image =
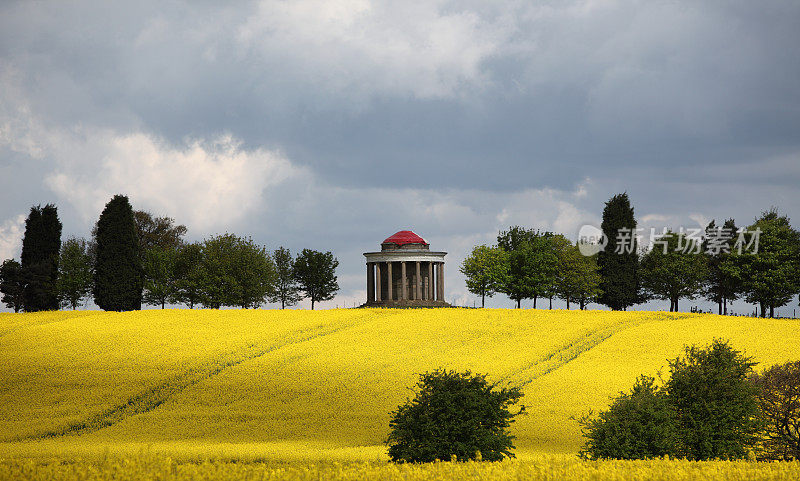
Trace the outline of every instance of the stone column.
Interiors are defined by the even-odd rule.
[[[444,263],[442,262],[438,264],[438,270],[437,274],[438,278],[438,284],[439,300],[444,301],[445,294],[444,287]]]
[[[421,286],[422,280],[421,282],[420,267],[420,262],[416,260],[416,272],[415,299],[419,300],[422,296],[421,295]]]
[[[407,300],[408,297],[407,292],[406,266],[406,261],[401,261],[401,291],[400,300]]]
[[[392,302],[393,298],[393,291],[392,293],[393,288],[392,267],[392,263],[390,260],[387,264],[387,288],[388,286],[387,295],[387,300]]]
[[[381,269],[381,265],[380,261],[375,263],[376,271],[376,302],[382,302],[382,291]]]
[[[369,262],[366,264],[367,268],[367,302],[371,303],[375,301],[375,285],[374,264]]]
[[[429,260],[428,265],[428,300],[434,300],[434,279],[433,262]]]

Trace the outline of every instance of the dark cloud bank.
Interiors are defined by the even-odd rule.
[[[580,224],[599,221],[603,202],[616,192],[628,191],[643,225],[695,226],[703,219],[734,217],[743,225],[772,205],[800,222],[800,53],[800,5],[796,2],[490,2],[243,2],[221,7],[215,2],[62,3],[7,2],[0,9],[0,245],[5,255],[17,248],[19,218],[33,203],[57,202],[68,233],[85,235],[109,194],[125,190],[137,205],[188,223],[192,239],[227,230],[248,234],[267,245],[333,250],[341,260],[341,296],[329,305],[349,305],[364,298],[363,253],[395,231],[411,227],[441,249],[450,250],[446,298],[472,304],[456,267],[472,244],[492,241],[497,229],[517,223],[575,234]],[[493,305],[512,305],[500,297]]]

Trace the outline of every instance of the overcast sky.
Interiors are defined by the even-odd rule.
[[[378,249],[381,241],[398,230],[410,228],[447,254],[446,299],[461,304],[473,304],[457,267],[474,244],[494,242],[498,230],[515,224],[560,232],[574,239],[581,224],[599,224],[604,202],[616,193],[628,191],[641,227],[690,227],[733,216],[743,226],[772,206],[800,222],[800,1],[783,1],[453,1],[346,1],[160,2],[3,2],[0,6],[0,259],[19,256],[24,219],[33,204],[57,203],[65,235],[86,236],[112,194],[127,194],[135,208],[170,216],[187,226],[190,241],[226,231],[249,236],[270,248],[331,250],[339,258],[340,295],[324,307],[360,304],[366,299],[363,252]],[[512,301],[497,295],[491,305],[511,308]]]

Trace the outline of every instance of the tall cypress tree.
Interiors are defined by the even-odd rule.
[[[58,265],[61,240],[62,225],[58,218],[57,209],[53,204],[48,204],[44,207],[38,206],[32,207],[26,222],[26,228],[23,240],[21,259],[22,271],[25,285],[23,295],[25,312],[32,312],[44,310],[57,310],[59,306],[56,283],[58,276]]]
[[[607,306],[613,310],[621,310],[640,302],[639,290],[638,253],[638,244],[636,238],[636,222],[633,209],[626,192],[611,198],[605,205],[601,227],[604,238],[607,242],[604,249],[598,253],[598,267],[602,279],[600,287],[602,294],[598,297],[598,302]]]
[[[101,309],[113,311],[124,311],[141,309],[144,276],[137,233],[132,208],[126,196],[116,195],[108,203],[101,214],[96,227],[96,252],[93,293],[95,302]]]

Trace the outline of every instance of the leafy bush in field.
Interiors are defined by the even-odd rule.
[[[761,426],[755,386],[748,379],[755,364],[752,359],[744,356],[724,341],[715,340],[706,348],[689,347],[685,349],[686,359],[678,358],[670,362],[671,378],[665,386],[669,400],[677,410],[681,441],[681,455],[693,460],[718,459],[743,459],[756,445]]]
[[[519,388],[505,388],[497,389],[486,381],[485,375],[474,375],[469,372],[460,373],[452,371],[437,370],[421,375],[417,385],[416,396],[393,411],[390,423],[391,432],[386,442],[389,446],[389,457],[396,462],[431,462],[437,460],[451,460],[454,456],[457,460],[482,459],[492,461],[502,460],[504,456],[513,457],[513,436],[506,431],[515,416],[524,412],[524,405],[514,414],[508,409],[523,396]]]
[[[765,421],[762,446],[764,459],[783,460],[800,459],[800,360],[782,365],[776,365],[767,369],[761,374],[755,374],[752,379],[758,390],[758,399],[760,408]]]
[[[592,420],[585,417],[581,420],[587,441],[582,452],[586,457],[631,459],[653,457],[668,454],[695,460],[744,458],[755,449],[762,424],[760,420],[755,386],[749,379],[754,363],[723,341],[715,340],[707,348],[685,347],[685,357],[670,361],[671,376],[661,391],[653,386],[653,378],[640,377],[630,394],[623,394],[615,400],[608,411],[601,412],[597,419]]]
[[[676,415],[666,396],[665,392],[654,385],[654,377],[640,376],[630,393],[620,393],[608,410],[600,413],[597,418],[591,419],[587,416],[580,420],[587,441],[581,453],[582,457],[592,459],[614,458],[619,459],[638,459],[660,457],[666,455],[674,455],[677,450],[678,436]]]

